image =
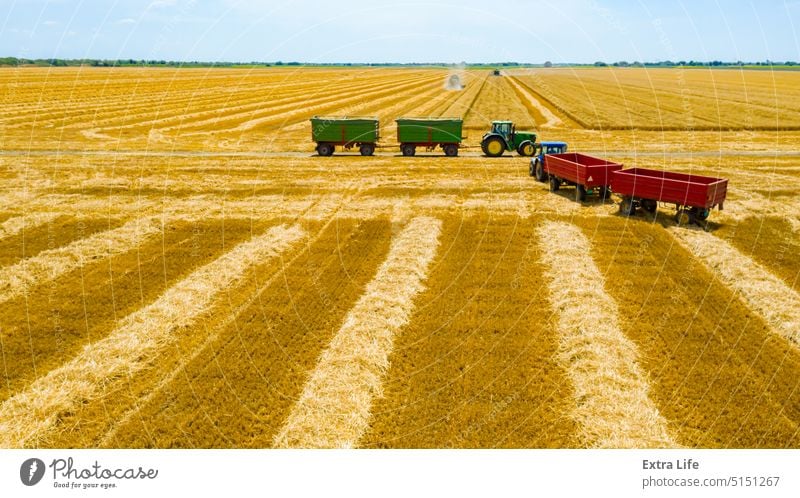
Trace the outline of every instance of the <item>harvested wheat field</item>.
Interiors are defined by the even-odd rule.
[[[452,68],[307,67],[174,69],[162,68],[0,68],[0,271],[0,448],[800,448],[800,257],[800,72],[734,69],[553,68],[457,71],[462,89],[447,89]],[[724,211],[713,210],[706,226],[676,226],[672,204],[626,218],[619,214],[619,196],[577,202],[571,186],[554,193],[528,175],[529,159],[507,152],[499,158],[484,157],[478,144],[493,120],[508,120],[546,140],[564,140],[572,150],[635,166],[728,178]],[[333,157],[317,156],[308,119],[315,115],[377,116],[381,124],[378,150],[371,158],[337,148]],[[462,117],[465,137],[457,158],[419,147],[415,158],[400,155],[394,120],[402,116]]]

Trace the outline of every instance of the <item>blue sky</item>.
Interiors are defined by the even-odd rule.
[[[800,0],[682,0],[678,1],[568,0],[527,1],[519,0],[473,0],[420,2],[367,0],[4,0],[0,17],[0,55],[33,58],[117,58],[222,61],[395,62],[476,62],[513,61],[539,63],[546,61],[563,62],[686,60],[800,60]]]

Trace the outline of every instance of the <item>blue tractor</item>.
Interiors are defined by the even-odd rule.
[[[548,175],[543,171],[544,163],[544,156],[547,154],[559,154],[567,152],[567,143],[555,141],[535,143],[535,151],[533,156],[530,161],[529,172],[530,176],[534,177],[541,182],[546,182]]]

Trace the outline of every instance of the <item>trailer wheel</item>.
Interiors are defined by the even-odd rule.
[[[641,205],[644,210],[650,213],[655,213],[657,209],[657,201],[649,199],[642,199],[641,201]]]
[[[551,192],[555,192],[559,190],[561,182],[557,177],[551,175],[549,178],[549,189]]]
[[[454,157],[458,155],[458,146],[454,144],[445,144],[443,147],[444,152],[446,156],[450,157]]]
[[[410,144],[404,144],[402,145],[401,146],[401,151],[404,157],[405,156],[414,156],[415,154],[415,146]]]
[[[359,149],[361,155],[364,156],[372,156],[376,147],[372,144],[362,144]]]
[[[321,143],[317,145],[317,151],[320,156],[330,156],[333,154],[334,150],[334,146],[330,144],[326,143]]]
[[[708,219],[710,213],[710,209],[694,207],[690,211],[696,220],[700,221],[704,221]]]
[[[609,196],[609,187],[607,186],[600,186],[598,192],[599,198],[601,203],[604,203]]]
[[[675,217],[676,223],[681,226],[685,226],[693,223],[695,220],[693,213],[689,210],[683,208],[678,210]]]
[[[576,186],[576,201],[581,202],[585,201],[586,197],[586,190],[585,186],[579,184],[577,185]]]
[[[543,182],[547,182],[547,176],[543,169],[543,162],[539,159],[535,159],[535,176],[538,181]]]
[[[490,157],[497,157],[502,156],[505,150],[505,145],[500,137],[496,136],[492,136],[487,139],[482,145],[486,155]]]
[[[534,151],[534,145],[530,141],[526,140],[519,144],[517,151],[519,155],[529,157],[533,155]]]
[[[626,216],[631,216],[635,214],[636,210],[636,205],[631,197],[624,197],[620,204],[620,213]]]

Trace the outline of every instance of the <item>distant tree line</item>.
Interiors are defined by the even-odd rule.
[[[621,61],[610,63],[599,61],[593,64],[597,67],[605,67],[609,66],[616,67],[695,67],[715,67],[748,66],[796,66],[798,62],[792,61],[787,61],[779,62],[767,60],[768,61],[746,62],[740,61],[732,62],[728,62],[716,60],[712,61],[679,61],[675,62],[668,60],[667,61],[651,62],[646,62],[632,61],[634,62]]]
[[[436,62],[426,63],[308,63],[293,61],[286,62],[282,61],[266,62],[253,61],[249,62],[234,62],[180,61],[133,59],[61,59],[57,58],[41,59],[33,59],[10,57],[0,57],[0,66],[28,66],[51,67],[83,66],[100,67],[255,67],[316,66],[347,67],[401,67],[405,66],[424,67],[459,67],[482,68],[513,67],[559,67],[584,66],[588,64],[566,63],[554,63],[547,61],[543,64],[520,63],[511,61],[487,63],[472,63],[462,62],[458,64]],[[798,62],[792,61],[775,62],[770,60],[753,62],[728,62],[716,60],[712,61],[674,61],[667,60],[658,62],[620,61],[609,63],[601,61],[595,62],[594,67],[682,67],[705,66],[709,67],[764,66],[770,67],[781,66],[797,66]]]

